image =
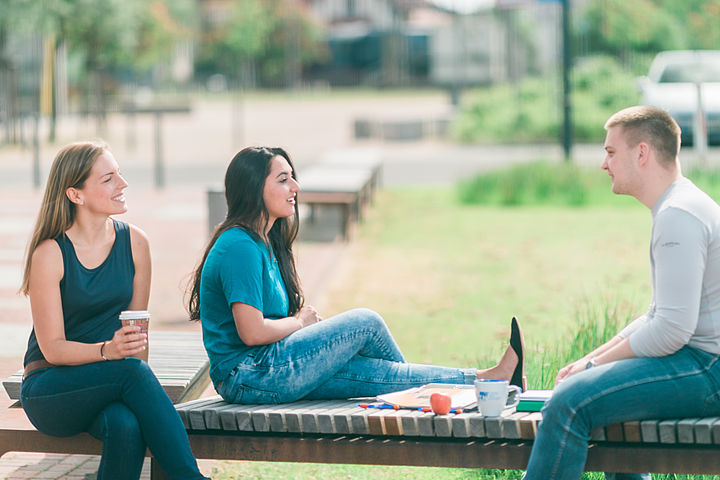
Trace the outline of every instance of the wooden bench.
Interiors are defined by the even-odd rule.
[[[362,218],[364,211],[370,203],[381,182],[382,166],[380,159],[372,157],[356,161],[344,161],[328,160],[303,168],[298,175],[301,190],[298,196],[300,205],[309,207],[308,222],[312,225],[316,219],[316,209],[324,207],[337,208],[340,212],[340,231],[344,240],[348,240],[353,224]],[[208,226],[210,234],[225,217],[227,212],[224,196],[224,189],[212,188],[208,190]]]
[[[174,403],[197,398],[209,384],[209,361],[202,344],[200,332],[150,332],[150,347],[149,364]],[[82,434],[71,437],[58,438],[42,434],[36,430],[16,401],[19,397],[22,372],[19,372],[2,382],[9,397],[0,394],[0,457],[8,452],[29,452],[71,454],[98,455],[102,454],[102,443],[88,434]],[[151,478],[166,478],[153,459],[151,465]]]
[[[361,220],[365,210],[371,203],[375,193],[380,186],[382,174],[382,162],[379,156],[371,152],[365,151],[327,152],[320,161],[301,170],[298,176],[301,187],[299,197],[301,205],[307,205],[310,209],[309,223],[314,222],[314,209],[323,206],[333,206],[339,208],[341,212],[341,231],[346,241],[350,235],[350,229],[355,221]]]
[[[216,396],[189,402],[176,406],[186,427],[196,458],[208,459],[398,465],[475,468],[525,469],[541,414],[518,412],[509,408],[499,418],[485,418],[475,412],[437,416],[431,413],[407,410],[365,409],[357,406],[357,400],[306,401],[270,406],[228,404]],[[720,473],[720,418],[630,422],[594,431],[585,469],[591,471],[715,474]]]

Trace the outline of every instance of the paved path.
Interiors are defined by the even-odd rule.
[[[111,117],[105,135],[130,185],[127,193],[129,212],[123,218],[145,229],[151,240],[154,270],[150,307],[154,329],[199,329],[199,325],[187,321],[182,301],[185,281],[199,257],[207,238],[205,194],[208,186],[221,184],[226,164],[243,143],[285,146],[297,162],[298,170],[326,155],[344,155],[349,151],[380,155],[384,165],[383,183],[386,187],[446,183],[507,164],[541,159],[558,160],[561,156],[560,147],[553,145],[529,146],[459,146],[436,140],[400,143],[357,141],[352,138],[352,120],[357,117],[434,118],[448,113],[444,96],[436,94],[374,98],[299,98],[280,95],[246,99],[240,104],[212,100],[193,104],[193,114],[168,117],[163,127],[166,185],[164,189],[153,189],[153,133],[151,119],[139,117],[135,123],[136,147],[130,148],[126,139],[132,130],[122,116]],[[22,257],[41,199],[41,192],[32,188],[32,150],[6,147],[0,149],[0,328],[0,378],[9,375],[20,367],[31,322],[28,300],[16,294],[22,275]],[[350,248],[342,242],[321,243],[301,242],[296,245],[299,268],[307,299],[322,311],[323,295],[338,277]],[[11,479],[29,478],[80,479],[97,468],[97,457],[29,454],[9,454],[0,459],[0,477]],[[40,161],[41,178],[45,179],[52,157],[61,143],[94,136],[91,123],[71,117],[60,125],[58,144],[42,147]],[[599,165],[603,154],[601,145],[576,147],[577,162]],[[212,472],[213,462],[202,462],[204,473]],[[720,156],[720,150],[714,149],[711,154],[715,163]]]

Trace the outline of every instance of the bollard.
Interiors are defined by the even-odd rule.
[[[704,166],[706,165],[707,157],[707,125],[703,102],[702,82],[698,79],[695,83],[696,91],[696,109],[693,121],[693,143],[696,156],[699,165]]]
[[[217,225],[223,221],[226,217],[227,211],[227,207],[225,198],[224,189],[218,188],[208,188],[207,191],[208,219],[208,235],[211,237]]]

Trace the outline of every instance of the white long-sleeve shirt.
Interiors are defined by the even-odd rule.
[[[653,296],[648,312],[635,320],[619,333],[622,338],[629,338],[630,346],[635,355],[649,357],[670,355],[687,344],[714,354],[720,353],[720,206],[712,199],[683,176],[669,187],[652,208],[653,224],[650,248],[650,268]]]

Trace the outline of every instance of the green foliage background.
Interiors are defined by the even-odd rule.
[[[467,93],[466,100],[452,124],[453,135],[460,141],[485,143],[554,142],[561,138],[562,118],[557,78],[545,78],[535,77],[521,81],[515,86],[507,84],[476,89]],[[597,142],[604,138],[603,124],[610,115],[621,109],[638,103],[640,96],[635,84],[635,76],[624,69],[619,61],[607,56],[597,56],[584,59],[577,64],[573,76],[573,126],[576,140],[583,142]]]

